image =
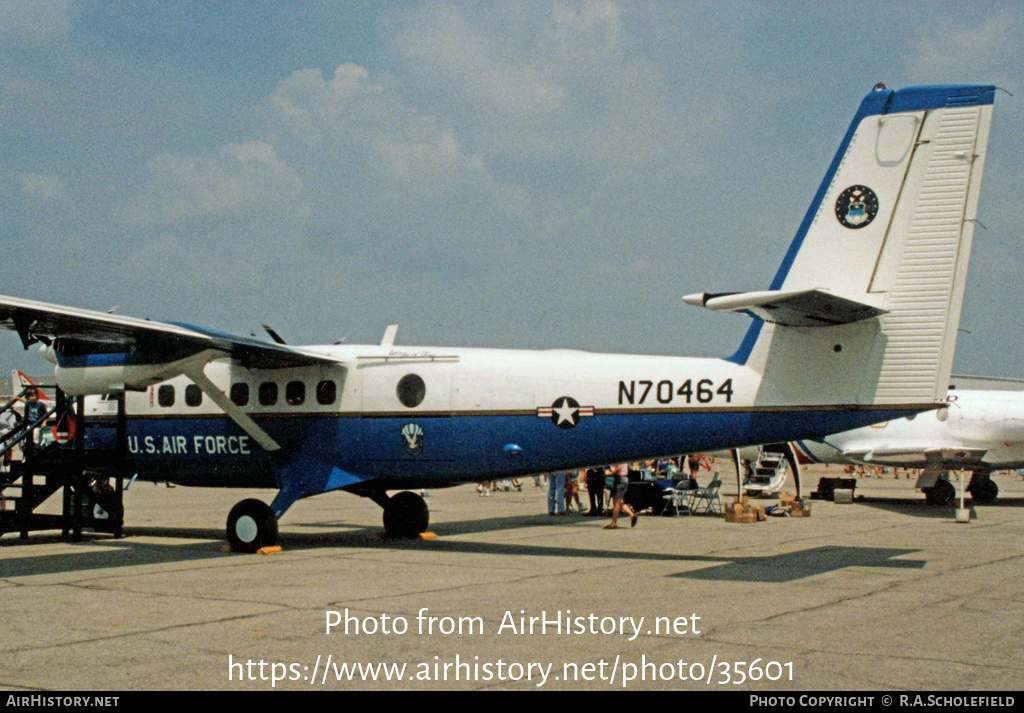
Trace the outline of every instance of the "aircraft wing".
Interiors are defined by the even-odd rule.
[[[842,451],[845,457],[865,463],[898,467],[924,468],[930,466],[941,466],[947,468],[956,468],[967,467],[979,464],[989,449],[953,447],[938,447],[934,445],[922,445],[918,446],[901,444],[871,448],[852,448]]]
[[[25,347],[40,341],[48,343],[54,339],[66,339],[96,345],[98,352],[122,345],[125,349],[141,349],[156,356],[163,352],[179,355],[182,351],[217,350],[235,359],[247,368],[282,368],[336,362],[326,357],[306,353],[284,345],[268,343],[184,324],[160,322],[4,296],[0,296],[0,328],[17,331]]]

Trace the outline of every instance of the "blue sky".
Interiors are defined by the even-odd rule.
[[[681,303],[683,293],[766,288],[860,100],[878,80],[892,87],[938,83],[992,83],[1009,90],[998,97],[975,242],[954,371],[1024,378],[1018,321],[1024,307],[1020,156],[1024,153],[1023,14],[1014,3],[860,3],[842,10],[816,3],[550,2],[95,2],[7,0],[0,7],[0,233],[8,250],[3,293],[249,334],[266,321],[292,343],[377,342],[388,323],[399,323],[398,343],[720,355],[732,353],[749,323],[743,316],[709,314]],[[0,347],[0,366],[43,372],[46,366],[9,336]]]

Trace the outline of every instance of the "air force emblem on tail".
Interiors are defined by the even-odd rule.
[[[854,185],[843,191],[837,199],[835,207],[836,216],[840,224],[848,228],[855,229],[863,228],[870,224],[877,214],[879,206],[877,195],[869,188],[862,185]]]

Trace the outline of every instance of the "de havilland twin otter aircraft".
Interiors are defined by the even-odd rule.
[[[278,519],[300,498],[340,489],[370,498],[383,507],[386,530],[410,536],[427,529],[426,502],[408,490],[389,497],[388,490],[449,485],[764,443],[805,440],[940,407],[947,391],[996,88],[989,86],[934,86],[891,91],[879,84],[863,101],[767,291],[687,295],[685,302],[713,310],[744,312],[755,319],[736,352],[727,358],[652,357],[561,350],[539,351],[396,346],[391,328],[380,345],[294,346],[242,338],[188,325],[145,320],[9,297],[0,298],[0,323],[55,363],[56,383],[70,395],[126,392],[128,469],[139,478],[198,486],[278,488],[270,506],[251,498],[238,503],[228,516],[227,537],[236,549],[251,550],[276,542]]]

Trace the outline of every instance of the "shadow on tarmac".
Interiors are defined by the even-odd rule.
[[[918,560],[897,560],[893,558],[913,553],[918,550],[860,547],[823,546],[769,557],[741,557],[717,566],[678,574],[672,576],[686,579],[728,581],[782,583],[837,571],[849,567],[883,567],[893,569],[922,569],[926,562]]]
[[[548,557],[609,560],[677,562],[681,564],[708,564],[705,568],[666,576],[688,579],[759,582],[788,582],[851,567],[883,567],[893,569],[921,569],[925,562],[893,559],[918,551],[909,549],[825,546],[765,557],[747,556],[735,557],[716,555],[599,549],[575,547],[479,542],[443,538],[458,535],[553,524],[545,515],[529,515],[494,518],[438,524],[430,529],[439,537],[433,540],[400,539],[383,537],[380,527],[363,527],[338,532],[309,534],[282,532],[280,543],[286,553],[328,548],[419,550],[457,554],[481,554],[490,557]],[[146,565],[200,561],[245,556],[221,551],[225,544],[221,529],[149,527],[126,527],[126,537],[121,540],[83,532],[83,551],[10,557],[3,561],[1,577],[6,578],[101,570]],[[28,545],[61,542],[61,536],[55,533],[33,537],[23,544],[8,535],[0,544],[13,546],[11,553]],[[190,544],[142,542],[139,537],[196,540]],[[564,519],[558,521],[570,526],[581,521]]]
[[[854,505],[861,505],[912,517],[940,520],[953,520],[956,509],[960,507],[958,497],[951,504],[944,506],[929,505],[923,498],[918,499],[902,498],[857,496]],[[1004,508],[1009,509],[1024,508],[1024,498],[999,498],[994,502],[977,506],[982,508],[982,514],[986,508]],[[978,515],[975,504],[971,498],[967,497],[964,502],[965,508],[971,510],[971,519],[977,519]]]

